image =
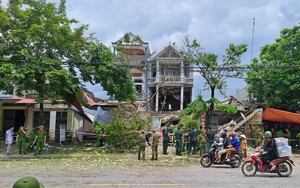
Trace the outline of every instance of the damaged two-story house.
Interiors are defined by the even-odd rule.
[[[152,112],[173,111],[183,110],[193,99],[193,63],[184,61],[183,57],[179,50],[173,45],[167,45],[164,49],[157,53],[156,52],[152,53],[150,51],[149,44],[143,41],[137,36],[131,33],[127,33],[124,37],[115,42],[112,43],[113,50],[115,54],[122,56],[134,67],[131,71],[133,81],[137,91],[138,97],[138,102],[146,104],[143,110]],[[119,50],[121,46],[121,50]]]

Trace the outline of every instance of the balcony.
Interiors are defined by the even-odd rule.
[[[148,78],[148,84],[163,83],[174,83],[189,84],[193,84],[193,79],[192,77],[188,77],[172,76],[160,76],[158,77]]]

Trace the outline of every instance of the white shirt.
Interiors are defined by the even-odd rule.
[[[5,141],[6,144],[12,144],[13,142],[13,131],[11,131],[10,129],[6,131],[7,139]]]

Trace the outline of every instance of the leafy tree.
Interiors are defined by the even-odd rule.
[[[122,63],[114,64],[115,57],[105,46],[96,42],[95,38],[91,35],[86,36],[85,33],[88,29],[88,25],[79,25],[75,19],[68,19],[65,12],[65,0],[62,0],[58,9],[54,3],[37,0],[10,0],[7,8],[0,10],[0,72],[1,77],[0,82],[1,89],[10,94],[16,89],[17,95],[21,95],[23,91],[34,91],[39,95],[35,100],[40,103],[40,107],[41,115],[43,115],[43,100],[48,99],[54,102],[58,99],[62,98],[71,103],[75,94],[82,98],[82,92],[80,88],[83,86],[82,82],[102,83],[104,88],[110,94],[115,94],[117,100],[135,100],[135,94],[132,81],[129,78],[129,70]],[[41,116],[41,122],[43,122],[43,116]]]
[[[202,115],[207,113],[210,109],[210,104],[214,103],[214,110],[222,111],[223,112],[227,112],[233,114],[237,113],[238,111],[236,107],[226,104],[222,104],[218,99],[214,98],[212,98],[208,100],[207,101],[203,100],[202,96],[198,95],[197,99],[190,103],[187,108],[184,109],[179,115],[179,117],[192,116],[193,119],[198,120],[201,116]]]
[[[189,36],[186,36],[184,40],[184,47],[183,52],[185,60],[195,63],[198,66],[200,75],[205,79],[205,83],[209,88],[211,92],[211,98],[215,98],[215,90],[217,89],[223,95],[227,85],[225,80],[229,77],[238,77],[242,75],[242,73],[238,66],[241,62],[241,55],[248,50],[245,44],[238,45],[230,44],[226,50],[226,55],[222,55],[222,59],[220,62],[217,54],[204,52],[204,49],[196,39],[190,41]],[[212,113],[214,107],[212,102],[210,108],[210,113]]]
[[[250,68],[254,71],[248,71],[246,81],[249,85],[249,93],[252,93],[254,98],[258,104],[257,105],[265,107],[273,107],[290,111],[295,111],[299,110],[300,92],[300,82],[299,84],[300,76],[299,72],[300,64],[300,26],[298,25],[291,28],[283,29],[280,34],[280,36],[274,43],[266,45],[261,48],[260,56],[251,63]]]

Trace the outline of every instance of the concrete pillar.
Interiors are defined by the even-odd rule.
[[[55,136],[56,124],[56,111],[50,111],[50,115],[49,128],[49,132],[50,140],[53,141],[55,140]]]
[[[158,110],[159,104],[159,87],[160,86],[156,85],[156,92],[157,90],[156,97],[155,108],[155,112],[158,112],[159,108]]]
[[[183,82],[185,77],[184,74],[184,63],[182,60],[180,63],[180,81]]]
[[[194,86],[192,86],[191,91],[191,102],[195,100],[194,97]]]
[[[29,130],[33,129],[34,125],[34,108],[35,107],[31,106],[29,107],[28,107],[27,111],[27,115],[26,126],[25,124],[26,129],[31,129]],[[35,125],[38,126],[40,125]]]
[[[72,137],[73,138],[77,137],[76,136],[74,132],[74,112],[68,108],[67,113],[67,127],[66,129],[69,134],[68,130],[69,131],[71,131]]]
[[[183,105],[184,99],[183,101],[184,97],[184,87],[182,84],[181,88],[181,92],[180,103],[180,110],[183,110]]]
[[[0,130],[6,131],[4,130],[3,129],[3,122],[4,118],[3,115],[4,111],[3,113],[2,103],[0,103]],[[0,142],[1,142],[1,141],[0,140]]]
[[[157,82],[160,81],[160,69],[159,60],[156,60],[156,80]]]

